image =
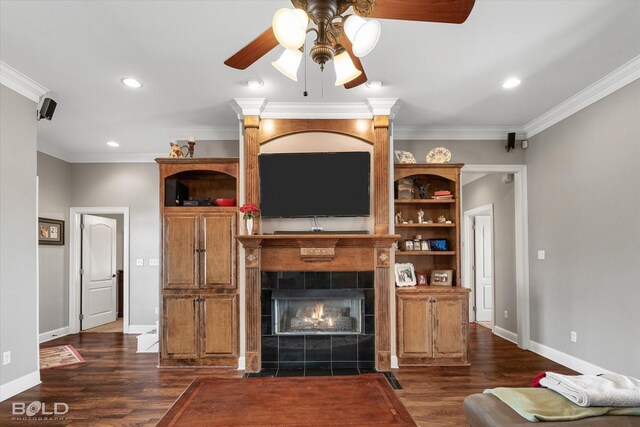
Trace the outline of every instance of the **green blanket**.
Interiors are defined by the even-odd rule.
[[[485,393],[494,395],[524,418],[531,422],[548,421],[567,421],[603,415],[640,415],[640,407],[633,408],[609,407],[580,407],[554,391],[544,388],[495,388],[485,390]]]

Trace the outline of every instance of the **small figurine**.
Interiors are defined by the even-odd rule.
[[[409,224],[413,224],[413,222],[414,224],[413,219],[409,219],[407,223]]]
[[[432,184],[430,183],[426,183],[428,184],[418,184],[419,193],[419,197],[422,199],[427,199],[428,197],[428,191]]]
[[[188,146],[183,146],[183,148],[186,147],[188,148],[188,156],[191,158],[195,157],[194,156],[195,147],[196,143],[195,137],[192,136],[187,140]]]
[[[421,209],[420,209],[417,214],[418,214],[418,222],[419,224],[423,224],[424,222],[424,214],[425,214],[423,210]]]
[[[428,218],[425,223],[428,224],[432,224],[434,223],[433,219],[429,218]]]
[[[399,211],[395,216],[395,222],[396,224],[400,224],[404,222],[403,220],[403,216],[402,211]]]
[[[447,220],[445,216],[443,215],[442,215],[438,217],[438,223],[446,223]]]

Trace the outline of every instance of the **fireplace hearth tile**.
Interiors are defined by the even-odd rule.
[[[269,336],[272,335],[272,319],[270,315],[265,316],[263,315],[261,319],[261,335],[265,336]]]
[[[331,277],[329,272],[305,272],[305,289],[329,289],[331,286]]]
[[[375,361],[375,335],[359,335],[358,338],[358,361]]]
[[[350,289],[357,288],[357,272],[331,272],[331,289]]]
[[[348,335],[346,336],[332,336],[332,342],[331,340],[332,350],[332,361],[358,361],[357,348],[357,335]]]
[[[365,315],[365,334],[370,335],[375,334],[375,316],[373,315]]]
[[[278,362],[278,336],[263,336],[261,338],[262,368],[266,367],[264,362]]]
[[[306,369],[316,369],[331,370],[331,362],[329,361],[313,362],[315,361],[306,361],[305,366]]]
[[[283,272],[279,274],[277,289],[304,289],[304,272]]]
[[[331,336],[306,336],[305,349],[305,358],[307,362],[314,361],[331,361]]]
[[[360,373],[358,369],[356,368],[340,368],[338,369],[332,369],[333,375],[336,376],[355,375],[359,375]]]
[[[262,361],[262,369],[272,369],[277,370],[278,368],[279,363],[277,361],[273,362],[268,362]]]
[[[374,271],[361,271],[357,273],[358,288],[363,289],[374,289]]]
[[[374,290],[372,289],[366,289],[365,291],[364,289],[365,297],[365,315],[375,315],[375,307]]]
[[[277,376],[304,376],[304,362],[280,362],[279,368]]]
[[[281,368],[282,366],[282,362],[304,362],[304,336],[279,336],[279,346],[278,361],[281,362]]]
[[[305,369],[305,375],[306,377],[313,376],[332,376],[333,374],[332,370],[330,369]]]
[[[332,369],[334,370],[339,369],[337,370],[344,369],[357,369],[359,364],[355,361],[351,362],[339,361],[335,361],[333,362],[332,363]]]

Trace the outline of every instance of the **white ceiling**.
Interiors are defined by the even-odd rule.
[[[399,97],[403,104],[395,122],[400,126],[516,126],[521,127],[640,54],[640,0],[479,0],[466,23],[457,25],[382,20],[382,38],[374,51],[363,60],[369,78],[384,80],[385,88],[375,91],[362,87],[350,90],[333,86],[333,69],[324,73],[324,98],[320,90],[322,77],[315,63],[308,63],[308,99],[302,96],[304,85],[301,72],[298,84],[287,79],[269,64],[279,56],[279,47],[243,72],[223,66],[223,61],[269,26],[276,9],[291,6],[287,0],[175,1],[0,1],[0,60],[50,89],[58,105],[53,122],[39,122],[39,142],[66,152],[87,153],[114,152],[104,144],[109,140],[121,142],[121,153],[151,153],[165,151],[169,139],[205,133],[210,137],[217,126],[227,135],[238,123],[228,101],[237,97],[264,97],[270,101],[355,102],[370,97]],[[144,89],[132,90],[121,85],[120,78],[133,75],[144,83]],[[523,85],[509,92],[500,87],[508,76],[520,76]],[[253,91],[242,84],[255,76],[265,81],[264,87]]]

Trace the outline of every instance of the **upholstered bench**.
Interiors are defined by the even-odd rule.
[[[482,427],[531,426],[533,424],[521,416],[496,397],[490,394],[473,394],[465,398],[464,403],[464,411],[467,421],[471,427]],[[609,427],[640,427],[640,417],[636,416],[624,416],[608,415],[606,416],[592,417],[574,421],[554,422],[544,422],[539,424],[543,427],[555,427],[559,426],[568,427],[578,426]]]

